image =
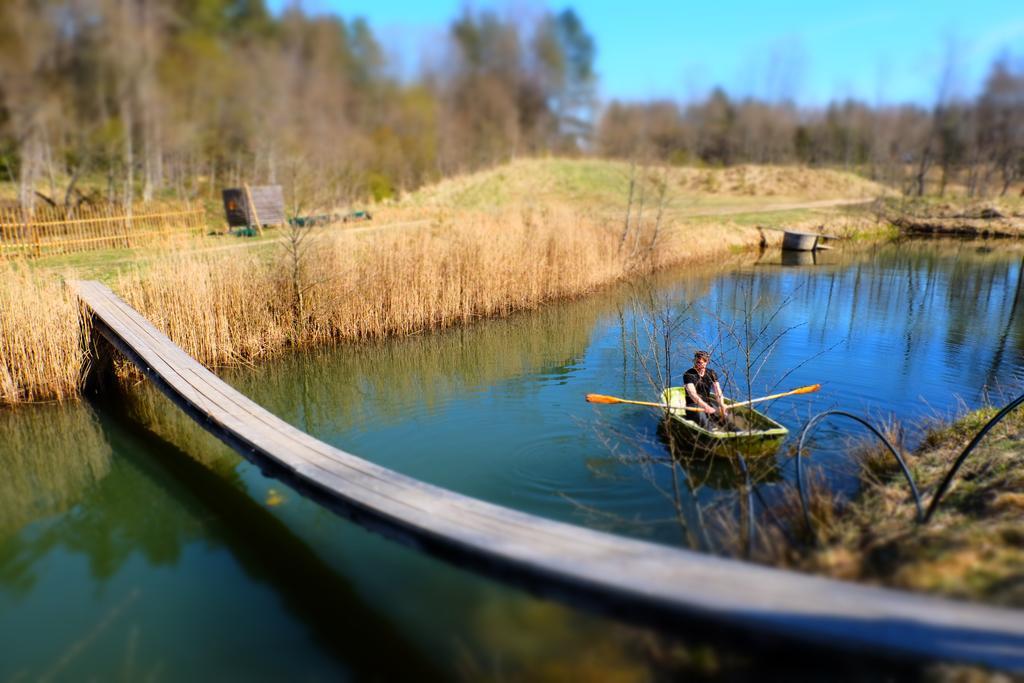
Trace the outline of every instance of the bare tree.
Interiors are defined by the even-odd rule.
[[[55,26],[44,19],[42,9],[35,3],[24,0],[13,0],[0,4],[0,103],[6,113],[7,136],[17,151],[18,200],[23,207],[31,207],[35,199],[35,185],[42,172],[45,142],[44,127],[55,106],[54,98],[55,86],[59,78],[59,65],[57,55],[58,34]]]
[[[926,128],[926,133],[918,155],[917,171],[914,177],[915,185],[915,193],[918,197],[925,195],[927,174],[940,152],[939,147],[942,140],[942,132],[943,124],[950,102],[954,85],[957,55],[955,45],[951,42],[947,48],[937,84],[935,100],[932,108],[930,125]]]
[[[1024,175],[1024,71],[1015,75],[1011,69],[1008,58],[1004,56],[993,65],[978,103],[979,132],[983,136],[979,142],[993,169],[1001,175],[1000,195],[1005,195],[1011,185]]]

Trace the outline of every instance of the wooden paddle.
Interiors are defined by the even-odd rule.
[[[593,403],[606,404],[628,404],[646,406],[660,408],[670,408],[674,407],[663,403],[640,401],[624,399],[607,395],[597,394],[586,394],[586,401]],[[686,406],[686,410],[703,410],[697,407]],[[679,406],[675,408],[680,408],[683,406]]]
[[[822,384],[813,384],[785,392],[740,402],[729,404],[729,408],[740,406],[744,406],[788,396],[805,394],[817,392],[820,388]]]
[[[586,401],[593,403],[606,404],[625,404],[638,405],[665,409],[670,408],[679,409],[683,406],[672,406],[662,403],[631,400],[600,394],[586,394]],[[747,406],[757,403],[787,396],[812,393],[820,390],[821,384],[815,384],[802,387],[789,391],[740,402],[728,404],[728,408]],[[693,406],[686,406],[685,410],[701,411],[701,408]]]

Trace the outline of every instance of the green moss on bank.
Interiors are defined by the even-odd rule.
[[[888,466],[873,453],[865,457],[863,492],[825,529],[823,544],[799,562],[807,569],[841,578],[1024,608],[1024,411],[1018,410],[992,431],[966,461],[928,526],[915,524],[913,502],[906,483],[890,457]],[[995,408],[973,411],[952,423],[931,430],[918,451],[910,457],[910,465],[926,506],[945,474],[971,438],[996,412]]]

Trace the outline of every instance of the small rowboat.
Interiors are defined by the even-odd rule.
[[[782,245],[783,251],[813,251],[823,249],[831,249],[832,247],[826,244],[823,240],[832,239],[836,239],[836,237],[831,235],[791,230],[785,230]]]
[[[740,453],[746,455],[766,455],[774,452],[788,434],[788,429],[779,423],[749,406],[741,406],[729,411],[740,428],[736,430],[710,430],[703,427],[693,418],[696,414],[685,409],[685,387],[670,387],[661,394],[662,402],[670,407],[667,413],[666,425],[674,436],[685,444],[700,450],[722,455]],[[726,398],[727,403],[733,402]]]

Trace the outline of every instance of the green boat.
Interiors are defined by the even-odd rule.
[[[686,393],[684,387],[671,387],[662,392],[662,402],[669,406],[666,419],[666,427],[679,442],[680,447],[726,456],[738,453],[745,455],[765,455],[774,453],[788,434],[788,429],[779,423],[749,406],[741,406],[729,411],[734,417],[740,429],[734,430],[708,430],[690,417],[695,413],[686,410]],[[729,399],[725,399],[727,404],[735,403]]]

